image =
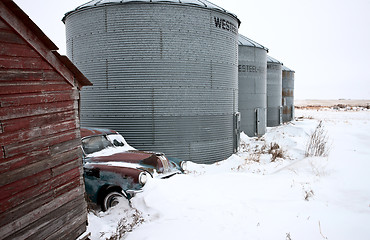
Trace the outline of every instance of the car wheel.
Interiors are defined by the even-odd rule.
[[[130,206],[129,200],[121,193],[120,192],[112,191],[114,192],[109,192],[104,198],[102,204],[102,210],[105,211],[112,207],[116,206],[119,202],[124,208],[129,208]]]

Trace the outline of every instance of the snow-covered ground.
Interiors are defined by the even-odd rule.
[[[119,221],[121,229],[132,230],[121,237],[126,240],[207,239],[213,240],[222,239],[281,239],[302,240],[322,239],[345,240],[352,239],[361,240],[370,239],[370,111],[337,111],[328,109],[323,111],[307,110],[296,110],[297,121],[274,128],[269,128],[265,136],[259,139],[249,138],[243,134],[240,152],[220,163],[209,165],[189,164],[189,174],[175,176],[169,179],[151,179],[144,188],[144,192],[132,199],[132,210],[119,205],[105,213],[89,214],[89,230],[92,234],[92,240],[109,238],[115,232]],[[327,157],[305,157],[305,149],[310,136],[318,124],[321,119],[329,136],[328,145],[331,151]],[[280,154],[272,163],[272,154],[268,153],[273,145]]]

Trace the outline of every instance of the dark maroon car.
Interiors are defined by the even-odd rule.
[[[100,206],[103,211],[117,204],[119,200],[127,199],[131,199],[136,193],[141,191],[148,178],[167,178],[179,173],[183,173],[186,169],[186,162],[176,159],[169,159],[162,153],[139,151],[130,146],[118,132],[109,129],[93,128],[81,128],[82,145],[83,151],[84,172],[85,186],[88,198],[94,203]]]

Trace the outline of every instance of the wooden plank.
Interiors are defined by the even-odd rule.
[[[46,193],[33,198],[26,202],[1,214],[0,215],[0,227],[1,227],[9,223],[14,221],[28,213],[31,212],[47,203],[52,201],[54,199],[54,195],[53,191],[50,191]]]
[[[0,215],[0,227],[5,225],[8,223],[12,222],[26,214],[33,211],[38,208],[42,206],[56,198],[67,193],[72,190],[82,186],[80,183],[78,178],[71,180],[65,184],[56,188],[52,191],[47,192],[38,196],[28,199],[28,201],[21,204],[16,207],[9,210],[1,214]]]
[[[79,131],[80,130],[76,129],[74,130],[68,131],[64,133],[60,133],[52,135],[44,136],[37,139],[33,139],[30,141],[28,141],[20,143],[16,143],[2,147],[5,153],[5,157],[10,157],[25,153],[31,151],[37,150],[37,149],[46,147],[47,146],[53,146],[59,143],[60,143],[72,140],[79,138]]]
[[[0,56],[0,68],[9,69],[46,69],[44,70],[52,69],[50,65],[45,61],[42,58],[20,57]]]
[[[0,29],[3,29],[1,30],[5,29],[10,30],[10,28],[0,17]]]
[[[34,69],[30,70],[22,69],[0,69],[0,80],[1,82],[8,81],[8,82],[15,81],[58,81],[65,82],[65,81],[56,71],[52,70],[46,70]]]
[[[65,91],[59,91],[49,92],[35,93],[31,94],[29,93],[23,94],[1,95],[0,96],[1,107],[19,106],[26,105],[57,102],[64,101],[71,101],[76,100],[80,97],[77,90],[67,90]]]
[[[27,45],[22,45],[10,43],[1,43],[2,47],[0,49],[0,56],[4,56],[21,57],[28,57],[39,58],[41,59],[37,53],[31,48]]]
[[[0,42],[3,43],[23,44],[26,44],[26,42],[15,33],[13,31],[9,30],[3,30],[3,28],[0,32]]]
[[[51,122],[58,123],[60,122],[73,120],[78,121],[78,111],[76,110],[71,110],[69,111],[61,112],[44,115],[42,115],[13,119],[2,121],[3,128],[4,132],[12,132],[20,130],[25,130],[33,128],[39,126],[45,125]]]
[[[0,96],[3,97],[11,95],[20,94],[34,94],[47,92],[58,91],[67,91],[72,89],[64,82],[62,81],[32,81],[26,80],[24,81],[11,81],[13,82],[1,81],[0,84]]]
[[[57,176],[69,171],[73,169],[79,168],[82,167],[82,159],[75,159],[67,163],[62,164],[51,169],[52,174],[53,176]]]
[[[5,185],[1,185],[0,188],[1,195],[0,196],[0,200],[9,198],[14,195],[36,185],[40,184],[52,178],[52,173],[50,169],[46,170],[31,176],[23,178],[15,182]]]
[[[28,130],[26,131],[21,131],[5,133],[0,135],[0,142],[2,142],[2,145],[5,146],[10,145],[15,143],[20,144],[26,141],[30,141],[34,139],[37,139],[44,136],[52,135],[57,133],[75,129],[77,128],[77,124],[75,120],[71,120],[71,121],[56,123],[51,122],[46,125],[40,127],[36,127]],[[74,148],[76,145],[75,143]]]
[[[72,229],[76,227],[74,224],[75,222],[79,225],[81,224],[81,220],[80,216],[84,214],[86,219],[86,210],[82,208],[85,199],[77,198],[55,210],[50,214],[45,216],[31,224],[24,229],[8,237],[23,239],[29,238],[30,239],[44,239],[56,232],[67,225]],[[55,239],[59,239],[63,236],[60,236]]]
[[[76,217],[70,224],[67,224],[62,228],[45,239],[45,240],[64,239],[76,239],[86,232],[87,218],[87,213],[83,212],[80,216]],[[85,240],[89,240],[88,239],[89,236],[86,236]],[[73,227],[78,226],[77,229]]]
[[[64,163],[68,162],[72,160],[76,160],[81,158],[81,151],[79,147],[68,152],[66,152],[56,155],[53,157],[47,157],[30,165],[26,165],[16,169],[2,173],[0,180],[0,185],[6,185],[32,175],[36,174],[45,170],[50,169]]]
[[[73,110],[78,109],[78,102],[76,101],[63,101],[65,102],[48,103],[42,104],[38,104],[30,105],[26,107],[23,106],[6,108],[0,108],[0,121],[5,120],[19,118],[34,116],[55,113],[69,111]]]
[[[0,163],[0,174],[7,172],[30,165],[36,162],[39,162],[45,159],[49,159],[51,158],[48,146],[43,148],[39,149],[19,155],[18,155],[14,157],[3,159]],[[1,146],[1,151],[3,151],[3,149]]]
[[[82,185],[80,180],[83,178],[81,174],[80,177],[75,179],[71,179],[70,181],[65,184],[58,187],[54,189],[54,198],[56,198],[78,187],[80,187],[84,189],[84,185],[83,184]]]
[[[71,201],[76,198],[83,196],[84,192],[84,188],[79,187],[69,192],[38,208],[30,212],[23,215],[22,217],[18,218],[14,221],[7,224],[0,228],[0,236],[4,238],[10,236],[11,234],[20,230],[36,220],[46,215],[47,215],[55,209],[62,205]]]
[[[79,148],[81,145],[81,139],[79,138],[75,139],[73,139],[73,140],[57,144],[51,147],[50,148],[50,152],[52,155],[63,152],[68,151],[69,151],[72,149]],[[81,153],[82,155],[82,152]]]
[[[42,42],[38,39],[45,37],[44,35],[40,36],[35,35],[35,33],[25,25],[23,21],[21,20],[12,12],[7,9],[1,1],[0,3],[0,15],[5,22],[16,32],[24,39],[26,39],[29,45],[39,53],[51,66],[58,71],[71,86],[74,86],[74,77],[70,70],[63,64],[61,62],[47,46]],[[57,49],[52,49],[55,50]]]
[[[73,169],[63,174],[50,179],[50,180],[41,183],[17,194],[9,197],[5,199],[1,199],[0,213],[6,212],[8,210],[24,203],[31,199],[54,189],[59,186],[63,185],[69,182],[73,179],[78,179],[80,175],[79,169]]]

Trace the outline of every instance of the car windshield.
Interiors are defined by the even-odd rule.
[[[86,155],[98,152],[109,147],[113,147],[113,144],[104,136],[94,136],[92,137],[86,138],[82,140],[82,146],[84,151]]]

